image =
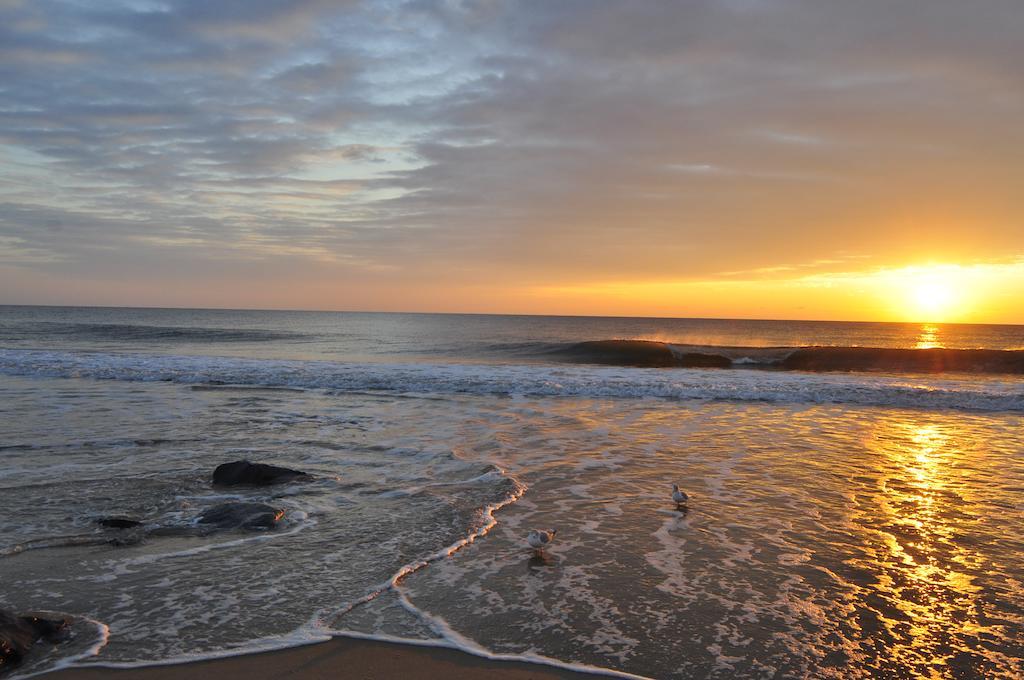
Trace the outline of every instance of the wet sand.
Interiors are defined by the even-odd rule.
[[[282,678],[292,678],[304,680],[417,678],[424,680],[454,680],[487,677],[496,680],[591,680],[601,676],[564,670],[539,664],[490,660],[452,649],[419,646],[340,637],[326,642],[275,651],[181,664],[125,669],[114,669],[101,667],[65,669],[41,676],[53,680],[170,680],[185,677],[215,677],[219,680],[256,680]]]

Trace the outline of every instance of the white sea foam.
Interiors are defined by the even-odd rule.
[[[287,530],[272,531],[214,543],[208,543],[179,550],[155,553],[123,559],[110,560],[105,572],[92,579],[98,582],[113,581],[122,576],[133,573],[135,568],[161,560],[194,556],[212,551],[228,549],[247,544],[259,544],[267,541],[278,540],[294,535],[317,524],[317,520],[309,518],[306,512],[286,513],[285,518],[291,525]]]
[[[652,680],[646,676],[600,667],[583,664],[571,663],[562,661],[531,652],[516,654],[504,654],[491,652],[456,631],[441,617],[419,609],[399,590],[400,601],[405,608],[427,621],[431,628],[442,637],[442,641],[408,641],[423,646],[442,646],[451,647],[476,656],[498,661],[516,661],[540,664],[561,669],[634,680]]]
[[[188,653],[152,660],[133,662],[103,661],[93,660],[102,644],[92,654],[70,657],[57,666],[40,671],[27,676],[14,676],[19,680],[62,668],[77,666],[124,669],[174,665],[207,660],[226,658],[285,649],[328,641],[335,635],[318,626],[314,619],[306,624],[284,635],[272,636],[247,641],[244,645],[199,653]]]
[[[337,620],[354,609],[375,599],[384,593],[396,589],[402,579],[436,561],[452,555],[488,533],[498,523],[493,514],[498,510],[518,500],[525,492],[527,487],[514,479],[515,485],[511,494],[500,502],[486,506],[482,512],[484,524],[456,542],[414,562],[401,566],[386,582],[371,588],[367,594],[357,600],[345,604],[331,611],[322,613],[321,618],[328,620]]]
[[[219,384],[325,389],[346,392],[382,391],[394,394],[467,394],[542,397],[643,398],[688,399],[906,407],[933,410],[1024,411],[1024,380],[1010,377],[944,376],[940,377],[879,374],[811,373],[702,369],[639,369],[635,368],[521,365],[339,363],[320,361],[257,360],[244,358],[38,351],[32,350],[0,350],[0,375],[162,382],[196,385]]]
[[[367,634],[340,628],[334,631],[337,635],[362,639],[409,644],[420,646],[452,648],[477,656],[498,661],[515,661],[539,664],[562,669],[633,680],[651,680],[645,676],[607,668],[577,663],[570,663],[531,652],[513,654],[492,652],[456,631],[440,616],[418,608],[401,589],[400,584],[403,579],[436,561],[450,556],[490,532],[498,523],[493,513],[519,500],[526,491],[526,487],[517,482],[512,494],[502,501],[488,506],[483,511],[485,522],[482,526],[456,542],[422,559],[402,567],[386,582],[374,588],[363,597],[317,617],[318,625],[327,625],[319,621],[337,621],[355,609],[374,601],[386,592],[394,593],[402,607],[428,626],[438,639],[411,639],[379,634]],[[494,474],[504,474],[504,471],[496,470]]]

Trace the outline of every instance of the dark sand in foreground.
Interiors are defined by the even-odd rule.
[[[186,677],[214,677],[220,680],[256,680],[280,678],[308,679],[375,678],[421,678],[425,680],[451,680],[487,677],[497,680],[547,680],[562,679],[595,680],[596,675],[575,672],[533,663],[493,661],[451,649],[409,645],[339,637],[326,642],[275,651],[182,664],[126,669],[115,669],[99,667],[66,669],[45,675],[46,679],[59,680],[168,680]]]

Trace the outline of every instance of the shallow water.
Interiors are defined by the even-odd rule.
[[[177,384],[2,378],[7,421],[0,510],[8,527],[1,545],[5,606],[85,614],[110,626],[110,641],[90,663],[141,662],[245,649],[346,631],[418,639],[440,638],[496,653],[536,655],[652,677],[893,674],[1014,676],[1024,653],[1024,545],[1020,528],[1024,483],[1019,414],[928,412],[848,406],[460,395],[407,396],[193,387]],[[272,533],[152,538],[136,546],[84,545],[34,549],[24,543],[50,537],[97,536],[94,517],[124,513],[161,526],[179,525],[225,496],[206,481],[215,464],[242,456],[311,470],[317,481],[227,494],[270,502],[288,510],[286,527]],[[526,494],[495,513],[499,524],[482,539],[406,577],[397,586],[340,615],[352,603],[379,591],[402,566],[434,554],[488,523],[483,509],[516,496],[522,484]],[[557,526],[559,538],[543,560],[524,549],[523,536],[531,526]],[[680,481],[693,497],[689,513],[676,513],[668,496],[672,481]]]
[[[20,611],[45,610],[76,617],[73,642],[37,648],[19,676],[69,663],[131,665],[214,656],[292,645],[343,633],[459,646],[477,653],[535,659],[649,677],[1019,677],[1024,675],[1024,382],[1011,376],[863,374],[628,368],[454,359],[436,348],[431,360],[410,361],[407,351],[346,351],[330,358],[328,342],[303,360],[280,322],[218,327],[205,318],[203,352],[190,352],[196,330],[168,332],[180,314],[148,311],[122,336],[102,313],[84,339],[20,336],[0,348],[0,606]],[[286,511],[281,528],[267,532],[199,532],[194,519],[206,508],[231,499],[261,501]],[[215,489],[209,482],[214,466],[243,457],[312,472],[314,480],[261,489]],[[538,557],[526,548],[523,536],[534,527],[559,529],[554,546]],[[147,526],[128,537],[95,524],[101,516],[134,516]],[[670,501],[671,483],[682,485],[693,498],[687,513]]]

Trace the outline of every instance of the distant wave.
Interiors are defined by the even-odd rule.
[[[734,363],[730,358],[713,352],[687,351],[681,346],[675,346],[662,342],[639,340],[604,340],[582,342],[548,352],[552,357],[559,357],[568,362],[597,364],[630,367],[675,367],[728,368]]]
[[[883,371],[929,373],[962,372],[1024,374],[1024,350],[956,349],[912,349],[833,347],[812,347],[797,349],[775,365],[779,368],[797,370],[826,371]]]
[[[303,335],[298,333],[257,329],[215,328],[184,326],[167,326],[122,324],[46,322],[41,321],[20,323],[5,330],[4,335],[12,335],[12,329],[18,338],[31,337],[44,338],[58,336],[73,339],[94,341],[179,342],[226,342],[264,342],[293,339]]]
[[[920,349],[845,347],[790,347],[756,348],[676,345],[657,341],[635,340],[604,340],[578,343],[552,350],[548,349],[539,352],[569,363],[585,363],[627,367],[726,368],[738,367],[775,369],[779,370],[916,373],[967,373],[1024,374],[1024,350],[956,349]]]
[[[701,399],[746,402],[840,404],[901,407],[931,410],[1024,411],[1024,381],[1016,377],[977,377],[953,374],[921,376],[857,373],[820,373],[796,371],[698,369],[683,371],[601,366],[560,366],[528,364],[375,364],[245,359],[241,358],[100,353],[53,352],[32,350],[0,350],[0,374],[12,376],[70,378],[155,382],[162,381],[189,385],[217,385],[223,388],[261,386],[332,390],[349,392],[378,391],[407,394],[476,395],[498,395],[540,397]]]

